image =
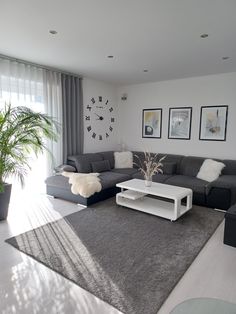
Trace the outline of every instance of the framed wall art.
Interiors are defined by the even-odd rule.
[[[228,110],[228,106],[226,105],[220,105],[218,106],[202,106],[201,108],[200,123],[199,138],[200,140],[215,141],[225,141],[226,139],[227,122]]]
[[[169,111],[169,119],[168,134],[168,138],[171,139],[178,139],[189,140],[191,137],[191,129],[192,111],[192,107],[177,107],[175,108],[170,108]]]
[[[162,120],[162,109],[158,108],[159,109],[143,109],[142,126],[142,137],[145,138],[161,138]]]

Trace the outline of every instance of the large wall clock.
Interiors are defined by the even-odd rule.
[[[96,140],[102,141],[104,139],[109,138],[109,137],[113,131],[114,127],[115,120],[114,115],[114,110],[108,99],[101,96],[97,96],[99,97],[92,97],[90,101],[87,105],[85,109],[85,119],[86,127],[87,131],[91,137],[92,138]]]

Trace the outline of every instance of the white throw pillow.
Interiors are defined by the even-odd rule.
[[[114,152],[115,166],[116,169],[123,168],[133,168],[133,156],[132,152],[127,151],[125,152]]]
[[[210,182],[211,182],[217,179],[220,175],[222,170],[225,166],[226,165],[221,162],[218,162],[214,160],[210,159],[205,159],[197,175],[197,178]]]

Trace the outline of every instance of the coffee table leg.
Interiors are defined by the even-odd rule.
[[[187,200],[187,205],[186,203],[187,210],[192,208],[192,193],[190,193],[189,195],[188,193]]]
[[[174,219],[173,219],[174,221],[178,219],[177,218],[179,217],[181,202],[181,201],[180,199],[175,199],[174,202]]]

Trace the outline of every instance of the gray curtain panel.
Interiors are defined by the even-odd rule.
[[[67,160],[67,156],[77,154],[83,153],[83,111],[82,82],[81,78],[65,74],[62,74],[62,102],[63,124],[63,158],[64,164]]]

